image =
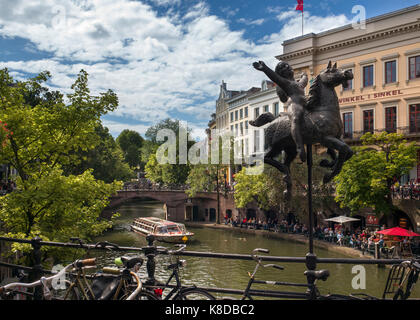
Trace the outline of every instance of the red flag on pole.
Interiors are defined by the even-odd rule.
[[[297,12],[298,11],[302,11],[303,13],[303,0],[297,0],[298,4],[296,7]]]

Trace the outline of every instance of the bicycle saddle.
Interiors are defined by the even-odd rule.
[[[126,268],[132,268],[137,264],[143,265],[143,258],[142,258],[139,256],[131,257],[127,257],[123,256],[122,258],[121,256],[121,260],[123,264]]]
[[[316,271],[312,270],[308,270],[304,272],[304,275],[307,276],[312,276],[317,280],[322,279],[320,280],[326,281],[330,274],[328,270],[324,269],[322,270]]]

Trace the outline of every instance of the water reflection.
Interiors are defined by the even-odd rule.
[[[306,245],[278,239],[272,239],[259,235],[242,234],[234,230],[223,230],[203,228],[187,228],[194,233],[196,241],[189,243],[186,250],[211,252],[249,254],[255,247],[270,249],[270,255],[277,256],[293,256],[304,257],[308,250]],[[181,277],[183,284],[207,287],[215,287],[239,289],[245,289],[248,279],[248,271],[252,272],[255,266],[255,262],[249,261],[211,258],[181,257],[187,261],[186,267],[181,269]],[[321,281],[317,282],[322,294],[333,293],[347,294],[351,292],[364,293],[380,297],[384,289],[389,269],[382,269],[375,266],[366,265],[366,290],[356,290],[352,288],[352,279],[356,275],[352,273],[352,265],[336,264],[318,264],[317,269],[329,269],[331,275],[326,282]],[[129,226],[133,219],[137,217],[154,216],[164,218],[163,204],[152,201],[139,201],[124,205],[118,210],[121,214],[114,229],[97,238],[96,241],[108,241],[124,246],[134,246],[139,247],[147,245],[144,237],[129,231]],[[280,263],[286,270],[279,270],[272,268],[259,269],[256,279],[305,283],[306,279],[303,274],[306,269],[305,264],[289,263]],[[171,273],[165,268],[170,262],[170,257],[166,256],[157,256],[156,278],[165,282]],[[121,255],[121,253],[111,252],[99,252],[98,259],[101,266],[112,265],[115,258]],[[278,287],[263,285],[255,285],[255,289],[302,291],[302,288]],[[346,257],[327,250],[314,248],[318,257]],[[420,298],[420,290],[418,285],[411,297]],[[140,273],[144,276],[148,275],[144,264]],[[170,244],[158,243],[158,245],[170,247]]]

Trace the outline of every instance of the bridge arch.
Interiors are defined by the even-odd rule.
[[[215,212],[217,212],[217,193],[197,193],[195,197],[191,198],[186,194],[184,190],[174,190],[170,191],[164,190],[121,190],[117,192],[117,194],[110,198],[110,202],[107,209],[104,211],[111,212],[127,201],[138,199],[152,199],[164,203],[165,214],[165,218],[169,220],[182,222],[187,221],[193,221],[194,214],[193,213],[195,209],[197,211],[200,218],[195,221],[211,221],[216,222]],[[221,196],[220,201],[221,208],[220,213],[220,221],[222,221],[224,215],[223,214],[227,209],[234,210],[233,197],[225,198]]]

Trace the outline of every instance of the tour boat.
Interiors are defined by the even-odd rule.
[[[135,232],[144,236],[151,234],[159,241],[174,243],[184,243],[191,240],[194,235],[195,234],[187,231],[184,224],[174,222],[154,217],[144,217],[140,218],[136,218],[133,222],[131,226],[131,230]]]

